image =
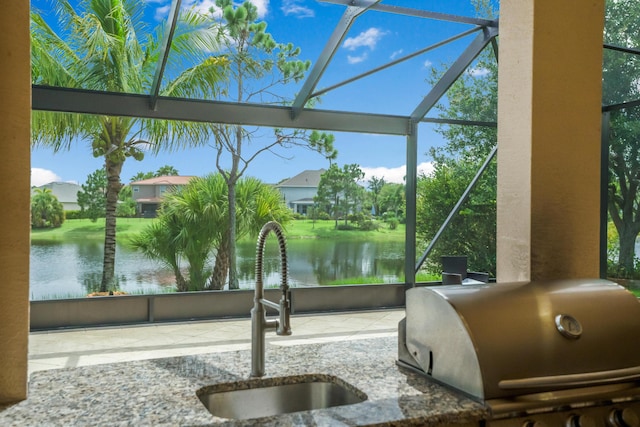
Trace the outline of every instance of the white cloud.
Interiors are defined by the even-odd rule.
[[[183,4],[182,8],[188,9],[192,9],[198,12],[208,14],[211,8],[217,11],[220,11],[215,4],[215,0],[187,0],[181,4]]]
[[[294,15],[300,18],[309,18],[315,16],[315,11],[312,9],[300,4],[301,0],[283,0],[281,9],[285,16]]]
[[[31,187],[36,186],[36,187],[53,182],[57,182],[61,181],[61,177],[56,174],[52,171],[46,169],[38,168],[31,168]]]
[[[219,8],[215,4],[215,0],[188,0],[183,3],[183,8],[192,9],[201,13],[209,13],[210,9],[212,9],[216,12],[215,15],[220,17],[220,12]],[[250,0],[257,8],[258,17],[261,19],[265,17],[268,11],[269,4],[269,0]],[[164,18],[168,12],[170,6],[166,6],[166,12]],[[156,18],[158,15],[158,10],[156,13]]]
[[[368,56],[366,52],[365,53],[359,56],[353,56],[349,55],[347,56],[347,60],[349,64],[356,64],[362,62],[367,59]]]
[[[423,64],[423,67],[426,68],[430,68],[432,66],[432,62],[428,60],[425,60]]]
[[[365,173],[364,181],[368,181],[373,177],[384,178],[386,182],[393,183],[404,183],[404,178],[406,174],[406,165],[393,168],[385,167],[361,167],[361,170]],[[429,175],[433,170],[433,165],[429,162],[423,162],[417,166],[418,174],[422,174]]]
[[[169,5],[166,6],[158,7],[155,12],[154,19],[157,21],[162,21],[168,18],[170,7]]]
[[[343,47],[351,51],[353,51],[360,47],[367,47],[373,51],[379,41],[386,33],[377,28],[372,27],[355,37],[347,38],[343,44]]]
[[[486,68],[472,68],[467,71],[470,76],[473,77],[481,77],[485,76],[489,74],[489,70]]]
[[[403,49],[400,49],[395,51],[390,55],[390,59],[393,60],[400,56],[403,52]]]
[[[434,170],[434,168],[431,162],[424,162],[417,165],[417,167],[418,175],[427,175],[425,176],[431,175]]]

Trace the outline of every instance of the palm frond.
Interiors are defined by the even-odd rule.
[[[170,65],[174,65],[181,66],[185,62],[193,64],[198,63],[215,53],[220,52],[222,36],[223,38],[222,28],[219,24],[213,23],[209,17],[194,10],[183,10],[179,15],[171,47],[171,55],[169,55]]]
[[[186,70],[171,81],[163,88],[162,93],[165,96],[184,98],[215,99],[219,94],[220,89],[218,84],[226,78],[228,62],[225,57],[210,57],[202,62]]]

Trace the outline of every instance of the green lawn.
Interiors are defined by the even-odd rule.
[[[335,239],[366,240],[370,241],[381,240],[387,240],[404,241],[405,235],[405,227],[402,223],[394,230],[390,230],[387,224],[380,222],[378,230],[374,231],[346,230],[335,230],[335,220],[322,221],[302,220],[293,220],[285,226],[285,234],[287,239],[306,238]],[[343,220],[340,224],[344,224]]]
[[[73,220],[66,220],[61,227],[53,229],[37,229],[31,231],[31,239],[42,241],[57,241],[83,239],[95,240],[104,240],[105,219],[93,222],[87,219],[75,219]],[[117,218],[117,235],[118,239],[125,239],[134,234],[138,233],[142,230],[153,220],[144,218]]]
[[[305,238],[365,240],[373,241],[378,240],[388,240],[403,241],[405,236],[405,227],[401,224],[394,230],[390,230],[386,224],[380,223],[380,230],[372,231],[346,230],[335,230],[335,221],[294,220],[285,226],[285,236],[289,239]],[[50,229],[39,229],[31,231],[31,239],[41,241],[58,241],[79,239],[104,240],[104,219],[94,222],[84,219],[76,219],[74,220],[66,220],[60,228]],[[154,219],[140,218],[117,218],[117,237],[120,242],[125,242],[127,238],[142,231]]]

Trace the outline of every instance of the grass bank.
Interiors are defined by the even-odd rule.
[[[31,239],[41,241],[89,240],[104,240],[105,219],[94,222],[87,219],[75,219],[73,220],[66,220],[61,227],[52,229],[39,229],[31,230]],[[117,238],[124,240],[135,234],[139,233],[153,220],[144,218],[117,218]]]
[[[334,221],[295,220],[286,225],[285,232],[287,239],[297,239],[310,238],[340,240],[342,239],[368,241],[384,240],[403,241],[405,230],[404,225],[398,225],[397,230],[390,230],[387,224],[380,223],[380,228],[375,231],[345,230],[336,230]],[[39,229],[31,231],[31,239],[39,241],[92,240],[104,240],[105,220],[99,220],[95,222],[85,219],[65,220],[61,227],[53,229]],[[139,233],[154,220],[145,218],[117,218],[117,237],[119,242],[125,243],[128,238]]]
[[[404,241],[405,235],[405,227],[402,223],[394,230],[389,229],[387,224],[380,221],[378,230],[371,231],[351,230],[337,230],[335,227],[335,221],[331,220],[316,221],[308,220],[293,220],[285,226],[285,232],[287,239],[306,238],[331,239],[336,240],[340,239],[373,241],[378,240],[385,240]]]
[[[326,286],[355,285],[363,285],[374,284],[404,282],[404,277],[400,276],[398,279],[391,282],[385,280],[379,277],[358,277],[335,280],[324,284]],[[442,281],[442,275],[438,273],[419,272],[416,276],[416,283],[435,282]]]

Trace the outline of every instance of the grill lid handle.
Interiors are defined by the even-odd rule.
[[[618,382],[640,379],[640,366],[627,368],[595,372],[546,376],[516,379],[500,380],[498,386],[502,389],[519,389],[540,388],[584,386]]]

